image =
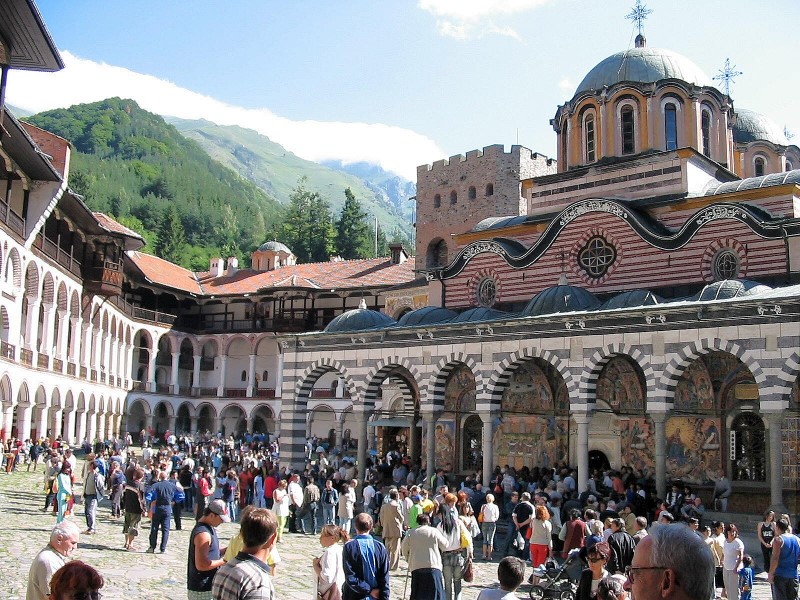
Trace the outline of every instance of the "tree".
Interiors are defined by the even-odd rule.
[[[186,243],[184,229],[177,212],[174,206],[170,206],[166,210],[163,216],[158,232],[155,250],[157,255],[166,260],[177,264],[181,264]]]
[[[290,196],[290,203],[286,211],[278,239],[289,247],[295,255],[299,263],[328,261],[335,248],[335,231],[330,206],[321,196],[318,192],[312,192],[304,187],[307,181],[305,176],[298,181],[298,185]]]
[[[371,233],[366,214],[362,209],[360,203],[355,197],[352,191],[349,187],[345,189],[345,201],[336,225],[336,250],[342,258],[347,259],[365,258],[372,255],[373,250],[372,246]]]
[[[331,256],[335,251],[335,245],[336,235],[333,218],[330,206],[317,192],[312,198],[310,226],[309,234],[311,243],[311,260],[314,262],[325,262],[329,260]]]

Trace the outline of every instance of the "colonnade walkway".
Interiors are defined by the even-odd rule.
[[[191,515],[183,515],[183,530],[171,532],[166,554],[146,554],[148,526],[145,522],[138,540],[139,552],[130,552],[123,550],[122,520],[111,520],[109,500],[104,500],[98,510],[97,535],[82,535],[74,558],[87,562],[99,570],[106,582],[102,592],[105,600],[184,600],[186,596],[186,562],[189,536],[193,522]],[[49,512],[41,512],[44,501],[42,473],[26,472],[24,465],[21,471],[10,474],[0,473],[0,509],[3,525],[0,529],[0,560],[4,567],[0,572],[0,586],[6,600],[25,600],[28,572],[33,558],[47,543],[56,518]],[[278,546],[282,562],[274,582],[278,599],[314,600],[312,559],[321,553],[318,536],[286,534],[284,542]],[[463,585],[462,600],[474,600],[483,588],[497,586],[497,563],[476,561],[474,582]],[[408,598],[410,586],[403,595],[406,578],[405,561],[401,559],[401,568],[391,578],[391,599]],[[753,593],[756,600],[771,600],[765,576],[760,574]],[[223,545],[238,531],[238,524],[222,524],[217,530]],[[76,505],[76,515],[71,517],[83,531],[86,527],[82,505]],[[754,536],[744,536],[747,551],[755,556]],[[527,599],[529,586],[523,585],[517,593],[520,598]]]

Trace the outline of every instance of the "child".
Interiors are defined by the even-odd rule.
[[[498,566],[498,576],[500,587],[499,589],[485,589],[478,595],[478,600],[518,600],[518,596],[515,593],[516,589],[520,586],[524,579],[525,569],[525,564],[521,559],[509,556],[502,559]]]
[[[743,568],[739,570],[739,580],[740,600],[751,600],[751,597],[754,580],[754,572],[751,566],[752,564],[752,557],[745,554],[742,560]]]

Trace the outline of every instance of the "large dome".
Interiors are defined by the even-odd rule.
[[[280,242],[274,241],[269,241],[262,244],[258,249],[258,251],[263,252],[269,251],[280,252],[284,252],[290,254],[292,254],[291,250],[287,246]]]
[[[364,308],[358,308],[343,313],[332,320],[326,327],[324,331],[327,333],[338,333],[373,329],[387,326],[395,324],[395,320],[380,312]]]
[[[638,47],[610,56],[599,63],[587,74],[576,90],[576,95],[582,92],[592,90],[600,90],[605,86],[609,87],[620,82],[629,82],[650,83],[666,79],[677,79],[700,86],[713,86],[712,81],[698,66],[686,57],[668,50],[644,47]]]
[[[764,115],[753,111],[742,109],[735,109],[736,122],[733,128],[734,142],[747,143],[759,140],[765,140],[777,145],[788,146],[790,143],[783,131],[776,123]]]

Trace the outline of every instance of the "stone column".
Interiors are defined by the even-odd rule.
[[[69,356],[69,349],[67,346],[68,329],[70,324],[67,311],[65,310],[58,310],[59,324],[56,345],[56,353],[55,355],[65,363]]]
[[[493,442],[494,425],[495,415],[491,413],[485,413],[480,415],[483,423],[482,443],[483,457],[483,476],[482,485],[488,488],[493,472],[494,465]]]
[[[769,450],[768,454],[769,458],[769,479],[771,494],[770,508],[774,510],[780,514],[788,512],[784,505],[783,492],[783,481],[782,464],[783,460],[782,451],[782,435],[781,431],[784,415],[783,411],[764,413],[769,429]]]
[[[588,440],[590,413],[573,413],[572,417],[577,425],[577,443],[576,447],[578,476],[578,491],[583,493],[588,487],[588,478],[589,474],[588,461]]]
[[[49,407],[43,404],[40,408],[38,417],[39,417],[35,425],[36,425],[37,437],[45,437],[47,433],[49,421],[50,411]]]
[[[180,390],[179,381],[179,364],[180,352],[172,352],[171,355],[171,384],[172,388],[171,393],[174,394],[179,394]]]
[[[249,397],[254,397],[255,381],[255,376],[256,354],[249,354],[248,376],[246,396]]]
[[[220,358],[220,371],[217,392],[218,397],[223,397],[225,394],[226,377],[227,359],[227,355],[222,354],[219,358]]]
[[[101,441],[105,440],[106,434],[106,413],[97,413],[93,419],[96,423],[96,437]]]
[[[68,361],[72,362],[77,365],[80,363],[81,344],[82,339],[80,334],[82,330],[82,320],[79,318],[71,318],[69,322],[71,327],[72,332],[71,347],[68,348]]]
[[[55,439],[59,436],[65,437],[62,425],[63,425],[63,409],[53,407],[51,411],[51,439]]]
[[[344,420],[344,413],[340,413],[338,420],[337,418],[335,437],[335,447],[341,447],[343,442]]]
[[[157,353],[158,351],[155,342],[153,344],[154,347],[150,349],[148,359],[148,390],[152,392],[156,392],[156,365]]]
[[[78,413],[77,414],[76,442],[80,445],[87,436],[87,413],[83,411]]]
[[[56,305],[52,303],[43,303],[44,315],[42,326],[42,342],[40,348],[41,353],[51,356],[53,355],[54,337],[54,332],[53,323],[55,315]]]
[[[76,424],[76,411],[73,409],[67,411],[66,416],[65,429],[61,434],[68,443],[75,443],[76,434],[75,430]]]
[[[284,354],[280,353],[277,357],[277,369],[275,375],[275,394],[276,398],[282,397],[283,375],[284,358]]]
[[[666,494],[666,442],[665,425],[667,418],[667,412],[651,412],[650,415],[653,421],[655,438],[654,443],[655,474],[657,494],[659,498],[664,498]]]
[[[168,416],[168,428],[171,433],[175,434],[176,432],[176,423],[177,419],[176,415],[173,414]]]
[[[415,464],[419,457],[419,445],[420,431],[417,425],[419,418],[416,414],[412,414],[411,425],[409,429],[408,446],[408,454],[411,459],[411,463]]]
[[[192,389],[192,395],[195,395],[195,390],[199,390],[200,386],[200,379],[201,355],[193,355],[193,366]]]
[[[34,351],[38,351],[38,344],[39,312],[41,302],[37,299],[30,299],[28,304],[27,321],[25,325],[26,329],[25,344],[26,348]]]
[[[14,409],[13,405],[9,401],[9,404],[3,407],[3,432],[2,437],[3,441],[8,440],[11,436],[13,420],[13,413]]]
[[[367,417],[363,406],[355,407],[353,412],[356,422],[356,433],[358,445],[357,450],[358,474],[359,482],[363,482],[363,479],[366,472],[367,450],[368,446],[367,423]]]
[[[423,418],[424,418],[426,429],[426,478],[429,482],[431,476],[435,473],[436,466],[435,463],[435,425],[439,415],[436,413],[426,413]]]
[[[95,443],[94,442],[97,436],[97,413],[87,413],[87,421],[86,428],[87,430],[86,435],[91,443]]]
[[[196,416],[190,416],[190,431],[189,433],[193,435],[193,434],[197,433],[198,427],[198,417]]]

